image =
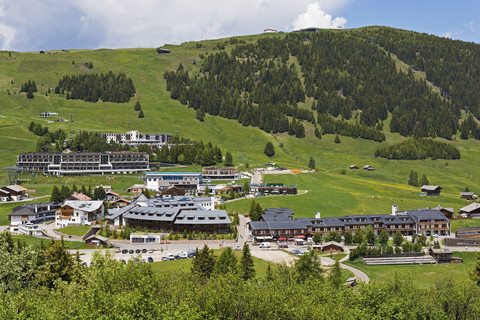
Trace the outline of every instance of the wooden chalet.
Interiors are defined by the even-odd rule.
[[[121,208],[122,208],[130,204],[131,201],[123,198],[120,198],[112,202],[111,203],[112,207]]]
[[[442,188],[438,186],[426,185],[425,185],[421,187],[421,191],[424,195],[431,196],[440,196],[440,192]]]
[[[172,197],[177,196],[183,196],[186,194],[185,190],[175,186],[171,186],[171,187],[159,192],[161,197],[164,198]]]
[[[85,245],[88,247],[100,247],[104,245],[108,244],[108,238],[106,238],[102,236],[94,234],[85,239]]]
[[[333,241],[325,243],[321,246],[321,250],[322,252],[335,253],[339,253],[344,251],[344,248],[342,244],[334,241]]]
[[[474,195],[474,193],[472,192],[460,192],[460,198],[463,199],[468,200],[472,200]]]

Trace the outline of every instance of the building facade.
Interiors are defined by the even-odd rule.
[[[31,152],[18,154],[17,165],[22,172],[41,172],[58,175],[66,175],[71,174],[78,175],[82,174],[129,173],[137,173],[149,170],[149,156],[147,153],[133,152],[69,152],[65,153],[57,152]]]
[[[47,221],[55,220],[55,211],[62,206],[61,204],[55,203],[49,202],[51,203],[42,203],[26,204],[15,207],[9,215],[10,224],[9,228],[11,232],[18,232],[18,227],[22,225],[31,224],[35,224]]]
[[[125,133],[102,133],[101,136],[107,143],[112,143],[112,142],[123,145],[128,145],[136,148],[140,145],[149,145],[153,149],[160,148],[169,144],[172,142],[172,134],[168,133],[139,133],[139,131],[129,131]]]
[[[203,167],[202,170],[202,174],[204,179],[207,180],[236,180],[241,178],[241,174],[236,167],[216,167],[212,166],[210,167]]]
[[[341,234],[345,232],[350,232],[354,234],[360,230],[364,229],[368,226],[372,226],[374,233],[378,236],[382,230],[387,231],[390,236],[398,231],[404,236],[409,236],[415,233],[429,236],[437,234],[443,236],[450,235],[450,222],[441,211],[430,209],[410,210],[400,214],[388,215],[384,214],[372,215],[349,215],[341,217],[311,218],[301,218],[293,219],[293,212],[286,210],[278,210],[287,208],[276,208],[275,211],[271,209],[267,209],[261,217],[260,221],[254,221],[250,222],[250,236],[254,238],[269,236],[275,239],[293,237],[301,235],[311,235],[317,233],[324,235],[333,232]]]
[[[203,177],[202,173],[198,172],[148,172],[143,175],[144,183],[148,190],[161,192],[172,187],[176,187],[183,190],[188,194],[196,194],[198,187],[203,181]]]
[[[55,213],[55,224],[57,228],[61,228],[66,227],[72,225],[80,226],[81,225],[89,225],[91,221],[99,219],[104,216],[104,206],[103,201],[66,201],[64,205],[57,209]]]

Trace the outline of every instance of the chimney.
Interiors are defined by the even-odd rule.
[[[398,207],[399,206],[395,204],[393,205],[392,206],[392,213],[390,214],[394,215],[397,215]]]
[[[321,216],[320,212],[316,212],[315,217],[315,219],[320,219],[321,217]]]

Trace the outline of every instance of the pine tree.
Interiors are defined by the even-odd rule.
[[[210,250],[206,244],[205,244],[201,251],[197,250],[195,256],[192,263],[191,272],[196,275],[202,278],[209,278],[212,273],[214,269],[215,263],[215,259],[213,254],[213,250]]]
[[[273,144],[271,142],[267,142],[264,149],[264,153],[266,156],[271,157],[275,155],[275,152]]]
[[[231,272],[236,273],[238,270],[238,265],[237,267],[238,260],[233,251],[231,247],[227,247],[220,255],[216,261],[215,264],[214,268],[214,272],[219,275],[226,275],[226,274]]]
[[[379,235],[379,243],[383,245],[386,245],[388,243],[389,237],[388,232],[386,230],[382,230]]]
[[[393,244],[398,247],[402,245],[404,239],[403,238],[402,233],[401,235],[400,231],[396,231],[393,236]]]
[[[329,274],[328,279],[333,286],[339,288],[342,283],[342,272],[340,267],[340,263],[337,259],[331,268]]]
[[[144,118],[144,115],[143,110],[141,110],[138,115],[138,118]]]
[[[315,169],[316,165],[315,164],[315,160],[311,155],[310,157],[310,161],[309,159],[308,167],[312,169]]]
[[[59,190],[57,186],[55,184],[52,189],[50,200],[50,202],[61,203],[62,201],[61,195]]]
[[[242,190],[245,194],[248,194],[250,191],[250,187],[248,181],[245,181],[243,185]]]
[[[225,166],[233,166],[233,159],[231,153],[228,151],[227,150],[225,157]]]
[[[340,139],[338,135],[336,135],[334,141],[334,143],[339,144],[341,142]]]
[[[134,106],[134,110],[137,111],[141,111],[142,109],[141,110],[141,106],[139,102],[140,101],[137,101]]]
[[[419,184],[420,186],[429,185],[429,182],[425,174],[422,174],[421,181],[420,179],[420,184]]]
[[[245,281],[251,279],[255,276],[255,272],[253,260],[250,251],[249,247],[247,243],[244,243],[243,249],[242,256],[239,262],[239,271],[241,276]]]

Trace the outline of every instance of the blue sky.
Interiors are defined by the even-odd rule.
[[[71,49],[82,48],[92,49],[103,48],[156,47],[168,43],[179,43],[187,41],[260,33],[266,28],[288,31],[311,26],[325,28],[354,28],[373,25],[382,25],[427,33],[480,43],[480,1],[412,0],[397,1],[387,0],[205,0],[11,0],[0,0],[0,50],[30,51],[67,48]]]

